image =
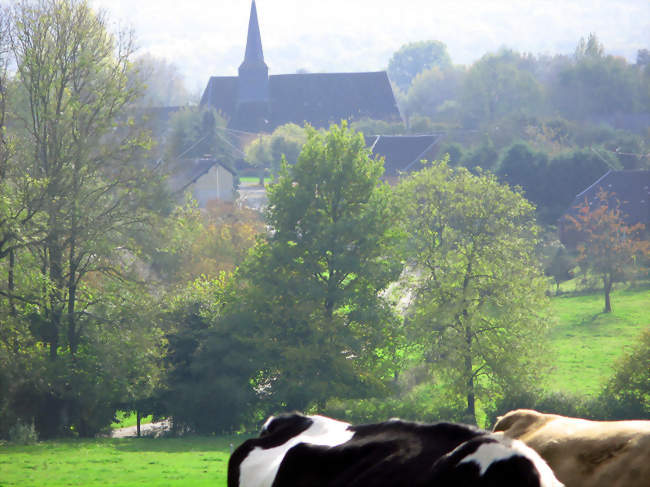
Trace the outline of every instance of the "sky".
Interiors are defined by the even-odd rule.
[[[486,53],[505,47],[535,54],[571,54],[580,38],[595,32],[609,54],[624,56],[633,63],[638,49],[650,47],[650,0],[637,0],[256,0],[265,59],[271,74],[293,73],[301,69],[311,72],[337,72],[376,71],[385,69],[392,54],[407,42],[433,39],[445,42],[454,64],[470,64]],[[114,25],[133,27],[141,53],[148,53],[174,63],[183,75],[190,90],[201,90],[212,75],[235,75],[243,58],[251,0],[90,0],[93,5],[106,10]]]

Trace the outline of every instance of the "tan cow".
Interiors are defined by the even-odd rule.
[[[553,470],[557,478],[568,487],[650,487],[650,421],[593,421],[550,414],[545,414],[532,410],[521,409],[509,412],[504,416],[500,417],[494,427],[494,432],[502,432],[509,437],[521,440],[540,454]]]

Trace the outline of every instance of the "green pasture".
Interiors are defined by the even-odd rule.
[[[549,359],[552,368],[545,387],[550,391],[560,391],[581,394],[596,394],[611,375],[616,362],[635,342],[643,330],[650,326],[650,286],[645,286],[614,291],[612,295],[612,313],[607,314],[603,313],[604,299],[602,294],[576,295],[565,295],[552,298],[552,309],[555,320],[550,333],[550,349],[552,354]]]
[[[124,428],[138,425],[137,424],[137,418],[136,413],[127,413],[122,411],[118,411],[116,416],[116,421],[111,424],[111,429]],[[152,419],[151,415],[141,418],[141,425],[151,423]]]
[[[218,487],[226,485],[227,465],[231,443],[238,445],[243,439],[232,437],[186,437],[181,438],[149,439],[145,438],[74,440],[49,441],[27,446],[14,446],[0,445],[0,487],[18,486],[23,487],[53,487],[74,486],[85,487],[145,485],[149,487],[199,487],[203,486]]]

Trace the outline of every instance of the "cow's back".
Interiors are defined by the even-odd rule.
[[[494,431],[502,431],[506,436],[521,440],[539,453],[554,471],[558,479],[568,487],[648,487],[650,483],[650,421],[621,421],[601,422],[540,413],[532,410],[517,410],[507,414],[496,423]]]

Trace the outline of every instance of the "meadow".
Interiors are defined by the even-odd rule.
[[[144,485],[154,487],[221,487],[226,485],[227,465],[231,444],[235,446],[243,441],[243,437],[189,437],[182,438],[142,439],[132,438],[120,439],[100,438],[88,440],[62,440],[42,442],[27,446],[0,444],[0,487],[39,487],[45,485],[49,487],[80,486],[88,487]],[[616,361],[634,344],[641,331],[650,325],[650,285],[615,291],[612,296],[613,313],[603,314],[603,297],[599,294],[565,294],[552,299],[552,308],[555,319],[550,336],[552,370],[546,384],[548,389],[580,394],[595,394],[608,378]],[[127,426],[133,420],[125,417],[123,423],[114,427]]]
[[[111,486],[120,487],[143,485],[152,487],[187,486],[200,487],[204,486],[217,487],[226,485],[227,464],[230,452],[230,444],[238,445],[242,440],[234,437],[186,437],[155,439],[145,438],[66,440],[49,441],[27,446],[0,446],[0,487],[40,487],[46,485],[50,487],[78,486],[89,487]]]

